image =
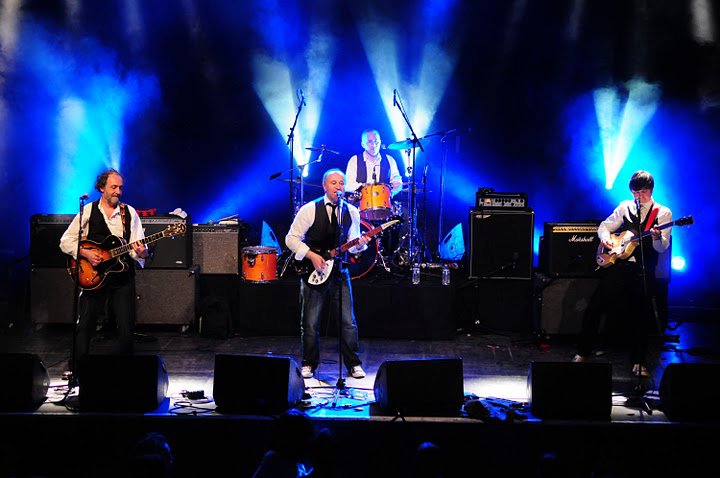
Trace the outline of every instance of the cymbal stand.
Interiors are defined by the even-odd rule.
[[[290,166],[289,170],[290,174],[289,193],[290,205],[293,218],[296,213],[296,209],[294,201],[295,194],[294,193],[294,183],[293,174],[295,166],[294,153],[294,145],[295,129],[297,125],[299,116],[303,108],[306,104],[304,96],[301,89],[297,89],[296,95],[298,98],[298,108],[285,145],[290,145]],[[302,193],[302,174],[300,175],[301,181],[301,195]]]
[[[406,113],[399,94],[395,90],[394,99],[394,104],[400,111],[411,133],[412,137],[407,140],[411,142],[411,146],[406,151],[408,158],[408,162],[407,171],[411,178],[409,183],[408,192],[409,220],[408,231],[401,240],[396,252],[400,251],[406,239],[408,244],[408,261],[407,265],[412,266],[416,261],[419,250],[416,250],[415,239],[417,238],[420,243],[422,241],[417,233],[416,221],[417,215],[416,195],[415,168],[416,155],[415,150],[418,146],[421,151],[425,151],[421,142],[415,133],[408,117]]]

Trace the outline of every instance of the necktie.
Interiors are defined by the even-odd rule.
[[[337,215],[336,210],[337,212],[337,206],[336,204],[328,203],[332,210],[331,213],[331,225],[333,229],[337,229],[338,224]]]

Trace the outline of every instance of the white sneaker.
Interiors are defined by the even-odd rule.
[[[349,372],[350,376],[354,378],[360,379],[365,377],[366,375],[365,371],[364,371],[360,365],[356,365],[351,368]]]
[[[314,373],[312,367],[309,365],[303,365],[301,369],[301,373],[302,377],[306,379],[313,378]]]
[[[578,363],[585,362],[585,357],[581,355],[577,354],[572,358],[571,362]]]

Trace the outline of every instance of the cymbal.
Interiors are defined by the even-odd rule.
[[[324,153],[328,153],[338,155],[341,153],[339,152],[328,148],[324,145],[320,145],[322,146],[320,148],[314,147],[306,147],[305,149],[313,152]]]
[[[399,141],[387,145],[387,149],[394,150],[402,150],[409,149],[413,147],[413,142],[410,138],[405,140]],[[434,134],[432,135],[427,135],[423,137],[417,139],[424,145],[429,141],[433,140],[433,139],[439,137]]]
[[[300,182],[299,178],[291,179],[293,180],[286,178],[282,179],[279,179],[279,181],[286,182],[300,183]],[[303,181],[303,185],[313,187],[320,188],[323,186]]]

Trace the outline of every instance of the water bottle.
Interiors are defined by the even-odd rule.
[[[419,284],[420,280],[420,264],[415,262],[412,266],[412,284],[416,285]]]
[[[450,270],[448,265],[444,263],[442,270],[442,285],[447,287],[450,283]]]

